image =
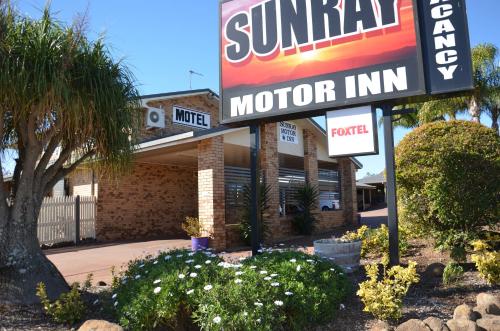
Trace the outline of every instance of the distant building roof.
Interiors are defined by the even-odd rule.
[[[363,178],[357,181],[357,183],[364,184],[385,184],[386,182],[385,176],[383,170],[380,174],[374,175],[370,175]]]
[[[376,187],[371,185],[360,183],[358,182],[356,185],[357,188],[360,189],[376,189]]]

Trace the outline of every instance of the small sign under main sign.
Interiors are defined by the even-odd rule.
[[[297,126],[295,124],[288,122],[280,122],[279,125],[280,141],[283,142],[295,144],[298,144]]]
[[[210,118],[210,114],[198,111],[177,106],[173,106],[173,123],[176,124],[184,125],[193,127],[206,129],[210,129],[211,125]]]
[[[329,154],[330,157],[358,156],[367,155],[373,155],[378,154],[378,140],[375,108],[370,106],[359,107],[339,110],[327,112],[326,116]]]

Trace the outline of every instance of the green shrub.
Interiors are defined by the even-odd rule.
[[[73,325],[81,320],[86,312],[86,308],[85,304],[81,298],[80,293],[78,289],[79,285],[78,283],[74,283],[70,291],[61,295],[55,302],[51,303],[48,297],[44,283],[38,283],[36,294],[39,298],[43,306],[45,313],[53,319],[57,323]]]
[[[331,320],[349,290],[347,279],[339,268],[319,258],[302,253],[292,252],[265,251],[262,255],[247,259],[237,264],[224,263],[219,257],[208,252],[198,252],[194,254],[187,251],[179,250],[161,254],[156,258],[150,258],[133,262],[113,290],[113,296],[119,321],[125,327],[132,330],[146,330],[165,327],[173,329],[180,324],[186,325],[193,323],[204,330],[274,330],[279,329],[298,330]],[[192,273],[196,273],[196,277],[191,277]]]
[[[486,280],[490,284],[495,285],[500,284],[500,251],[491,250],[491,247],[484,241],[479,240],[474,242],[473,241],[474,252],[471,257],[472,261],[475,263],[476,267],[480,274],[482,278]]]
[[[368,265],[365,267],[368,279],[360,284],[357,293],[365,306],[364,311],[372,313],[377,318],[381,320],[398,319],[402,317],[402,312],[403,300],[411,285],[419,282],[419,277],[416,271],[416,263],[410,261],[408,267],[395,266],[387,270],[387,265],[383,265],[383,275],[381,280],[378,279],[379,271],[379,266],[375,264],[373,265]]]
[[[443,280],[443,284],[448,285],[450,285],[459,281],[462,277],[464,273],[464,270],[462,266],[455,262],[449,262],[444,269],[442,278]]]
[[[314,210],[318,207],[317,202],[319,195],[318,188],[308,183],[305,184],[305,185],[297,190],[295,198],[297,200],[299,212],[292,220],[292,224],[297,233],[304,235],[310,235],[314,232],[315,224],[316,220],[313,214],[313,210]]]
[[[495,131],[476,123],[461,121],[449,121],[426,124],[410,133],[403,139],[397,148],[396,157],[397,180],[401,222],[410,227],[413,232],[436,238],[438,246],[452,251],[454,259],[464,259],[467,243],[476,238],[485,227],[495,224],[499,218],[498,192],[500,192],[500,139]]]

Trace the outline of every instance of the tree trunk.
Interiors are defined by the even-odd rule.
[[[472,96],[469,102],[469,113],[472,118],[472,121],[478,123],[480,123],[480,107],[475,96]]]
[[[495,107],[491,111],[492,124],[492,128],[496,130],[497,134],[500,135],[499,124],[500,109]]]
[[[0,304],[31,304],[39,302],[36,296],[36,285],[42,281],[46,286],[50,298],[54,299],[64,292],[68,291],[69,287],[63,277],[57,269],[46,257],[40,248],[37,236],[37,221],[42,199],[33,197],[34,193],[29,191],[26,181],[19,190],[14,204],[8,208],[6,215],[0,215],[4,222],[3,240],[0,244]]]

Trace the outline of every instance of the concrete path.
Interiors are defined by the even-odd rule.
[[[108,245],[90,246],[74,247],[46,250],[46,255],[56,266],[63,275],[69,284],[76,282],[83,282],[89,273],[93,274],[94,282],[103,281],[110,285],[112,279],[111,268],[114,266],[118,272],[121,267],[126,266],[129,261],[152,254],[156,255],[160,251],[168,250],[176,248],[183,248],[190,247],[190,240],[159,240],[145,242],[113,244]]]

